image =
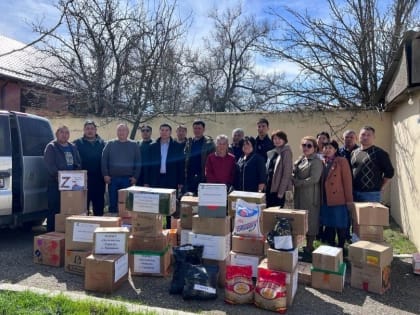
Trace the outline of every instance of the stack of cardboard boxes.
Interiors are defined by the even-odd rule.
[[[242,219],[235,220],[237,216],[236,209],[236,204],[239,199],[251,204],[255,204],[259,212],[255,219],[259,221],[255,223],[259,226],[252,228],[252,232],[248,236],[245,231],[235,231],[235,223],[233,224],[232,245],[232,249],[229,256],[229,264],[241,266],[248,265],[252,265],[252,276],[257,278],[258,265],[264,257],[264,237],[260,232],[260,235],[256,235],[256,231],[262,231],[262,212],[265,207],[266,202],[264,193],[260,193],[240,191],[232,191],[228,197],[228,202],[229,214],[233,217],[232,221],[240,226],[242,223]],[[245,214],[244,221],[243,223],[246,225],[247,214]]]
[[[376,242],[384,242],[383,233],[383,227],[389,225],[389,209],[385,206],[379,203],[369,202],[357,202],[353,204],[352,216],[353,218],[353,240],[362,240]]]
[[[180,228],[178,232],[179,236],[179,241],[180,245],[183,245],[191,243],[190,236],[190,232],[192,232],[192,219],[194,215],[198,214],[198,197],[194,196],[184,196],[181,198],[180,209]]]
[[[170,255],[169,230],[163,230],[163,218],[172,214],[176,211],[176,190],[172,189],[168,189],[141,187],[132,186],[126,190],[126,209],[130,211],[131,221],[131,234],[129,238],[129,263],[131,275],[138,276],[164,276],[168,275],[171,260]]]
[[[320,245],[312,254],[312,260],[311,279],[312,287],[315,288],[329,290],[338,292],[342,292],[344,287],[346,272],[346,265],[343,261],[343,250],[340,248],[330,246]]]
[[[129,230],[125,227],[97,227],[94,232],[93,249],[93,253],[86,258],[85,277],[85,289],[87,290],[105,293],[112,293],[122,285],[128,278],[128,238]]]

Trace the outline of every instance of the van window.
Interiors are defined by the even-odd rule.
[[[11,146],[10,133],[9,120],[8,116],[0,115],[0,156],[11,156]]]
[[[53,138],[52,132],[49,123],[43,120],[35,119],[28,117],[22,116],[18,116],[19,124],[21,130],[22,146],[23,156],[43,156],[44,150],[46,146]]]

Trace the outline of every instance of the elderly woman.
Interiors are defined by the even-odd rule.
[[[316,153],[317,147],[317,143],[315,137],[307,136],[301,140],[302,155],[294,164],[293,172],[294,194],[294,204],[296,209],[308,210],[308,220],[307,245],[304,250],[308,254],[312,252],[314,248],[313,244],[319,229],[320,199],[320,180],[322,175],[323,167],[322,161],[318,158]]]
[[[255,139],[251,137],[245,137],[243,140],[242,150],[243,154],[237,163],[237,168],[238,172],[236,178],[235,189],[243,191],[257,192],[261,192],[265,189],[266,177],[266,170],[264,158],[260,154],[255,153],[254,149],[255,143]]]
[[[55,214],[60,212],[60,194],[58,188],[58,171],[65,170],[74,170],[81,169],[81,160],[76,146],[69,142],[70,133],[68,127],[63,125],[58,128],[56,132],[56,139],[48,143],[44,151],[44,159],[47,170],[49,174],[48,185],[48,203],[49,213],[47,219],[47,231],[50,232],[55,230]]]
[[[235,178],[235,174],[236,166],[235,158],[232,154],[228,153],[229,142],[227,135],[220,135],[216,137],[216,151],[208,156],[206,161],[205,170],[206,183],[216,183],[225,184],[229,187],[233,186]]]
[[[267,180],[266,197],[267,207],[271,207],[278,206],[283,209],[285,202],[285,193],[292,190],[292,177],[293,163],[292,152],[288,144],[287,134],[282,131],[278,130],[272,133],[271,138],[275,148],[267,152],[267,173],[268,175]]]
[[[336,246],[335,239],[337,233],[338,236],[338,246],[344,249],[344,245],[347,233],[347,229],[349,218],[349,214],[347,206],[353,202],[352,181],[352,177],[349,165],[345,157],[337,157],[338,143],[334,140],[324,144],[323,150],[324,160],[323,158],[324,167],[323,176],[321,213],[320,218],[320,223],[326,227],[324,235],[329,245]]]

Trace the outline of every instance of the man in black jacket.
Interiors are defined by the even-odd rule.
[[[96,216],[102,216],[104,209],[104,202],[105,184],[101,170],[101,164],[102,152],[105,146],[105,142],[97,135],[97,126],[93,120],[87,120],[84,125],[84,136],[74,141],[74,143],[78,149],[81,159],[82,169],[87,170],[88,180],[87,185],[88,189],[87,204],[88,211],[90,203],[92,201],[93,213]]]

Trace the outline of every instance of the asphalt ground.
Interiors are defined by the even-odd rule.
[[[273,312],[263,310],[251,305],[228,305],[223,300],[223,289],[218,290],[218,299],[213,301],[184,301],[181,296],[171,295],[167,292],[172,277],[163,278],[147,277],[133,277],[112,295],[95,294],[84,290],[84,277],[64,272],[64,268],[50,267],[33,263],[33,238],[36,232],[27,232],[20,230],[0,230],[0,283],[3,287],[13,285],[57,291],[79,295],[122,300],[154,307],[189,312],[198,312],[202,314],[273,314]],[[299,284],[293,305],[287,310],[287,314],[397,314],[420,314],[420,277],[412,273],[411,258],[394,258],[391,275],[391,289],[383,295],[370,293],[350,287],[350,277],[348,272],[343,293],[317,290],[305,285]]]

